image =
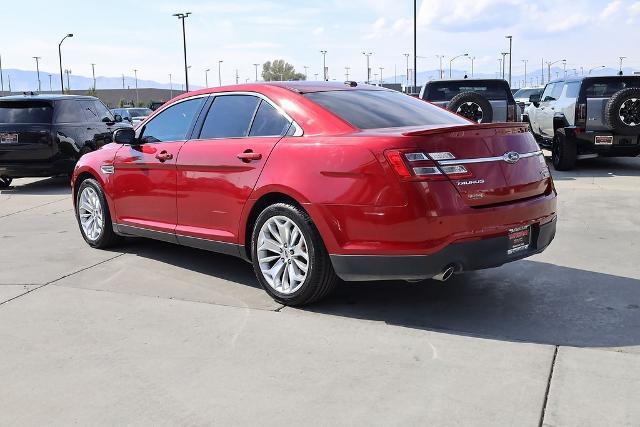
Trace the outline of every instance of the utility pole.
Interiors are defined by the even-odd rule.
[[[38,90],[38,92],[41,92],[41,84],[39,68],[39,60],[42,58],[38,56],[34,56],[33,58],[35,59],[37,71]]]
[[[437,55],[435,56],[439,58],[439,73],[440,77],[438,77],[442,80],[444,77],[444,73],[442,61],[445,56],[443,55]]]
[[[10,94],[12,92],[11,85],[11,81],[10,74],[7,75],[8,83],[8,90]]]
[[[563,62],[563,67],[564,77],[566,80],[567,74],[566,69],[567,61],[565,60],[561,61]]]
[[[510,40],[509,41],[509,85],[511,88],[512,82],[512,42],[513,36],[509,35],[505,37]]]
[[[236,69],[235,72],[235,78],[236,86],[239,82],[239,80],[238,69]]]
[[[471,77],[475,76],[474,75],[474,62],[476,58],[477,57],[470,57],[471,63]]]
[[[136,107],[138,106],[139,100],[138,82],[137,73],[138,69],[134,69],[135,81],[136,100]]]
[[[258,80],[258,66],[261,64],[255,63],[254,62],[255,72],[255,82],[259,81]],[[305,65],[305,80],[306,78],[306,71],[307,67]]]
[[[620,64],[619,71],[620,75],[624,74],[623,73],[623,67],[622,69],[623,64],[623,60],[627,58],[623,56],[619,57]]]
[[[4,92],[4,82],[2,64],[2,58],[0,54],[0,92]]]
[[[69,33],[60,41],[58,46],[59,50],[59,59],[60,73],[61,89],[61,93],[64,93],[64,88],[63,71],[62,67],[61,50],[61,46],[63,42],[64,42],[66,38],[73,37],[73,33]]]
[[[362,54],[366,56],[366,65],[367,69],[366,76],[367,76],[366,81],[365,83],[369,84],[370,80],[371,73],[370,64],[370,56],[373,54],[370,52],[367,53],[363,51]]]
[[[171,100],[173,98],[173,94],[172,79],[172,74],[170,73],[169,72],[170,89],[170,96]]]
[[[326,57],[327,51],[325,50],[321,50],[320,52],[323,56],[323,71],[324,81],[328,81],[328,78],[326,64]]]
[[[523,59],[522,61],[524,64],[524,77],[525,85],[526,87],[527,77],[527,64],[528,60],[527,59]]]
[[[64,71],[67,77],[67,89],[70,93],[71,90],[70,83],[70,75],[72,71],[69,69],[65,69]]]
[[[49,80],[50,92],[54,92],[52,90],[52,74],[48,74],[49,78]]]
[[[223,62],[223,60],[219,60],[218,63],[218,69],[219,85],[219,86],[223,85],[221,83],[221,65]]]
[[[410,54],[408,53],[404,53],[403,56],[405,56],[406,60],[406,85],[405,90],[408,94],[409,92],[409,58]]]
[[[94,93],[96,90],[96,85],[95,68],[96,63],[91,63],[92,69],[93,83],[93,87]]]
[[[346,74],[345,72],[346,81],[349,81],[349,73],[350,67],[345,67]]]
[[[380,86],[382,86],[383,80],[383,76],[382,72],[384,68],[383,67],[379,67],[380,73]]]
[[[206,69],[205,70],[205,87],[207,88],[209,87],[208,82],[208,72],[211,70],[208,68]]]
[[[504,81],[505,77],[506,57],[507,54],[508,56],[508,52],[501,52],[502,58],[502,78]]]
[[[186,90],[188,93],[189,89],[188,76],[187,57],[186,42],[186,38],[185,19],[191,15],[191,12],[184,13],[177,13],[173,15],[182,21],[183,43],[184,62],[185,74],[185,84]]]

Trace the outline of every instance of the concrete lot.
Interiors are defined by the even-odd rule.
[[[16,180],[13,187],[0,194],[0,425],[136,424],[309,425],[580,425],[640,425],[640,159],[600,159],[584,162],[574,173],[554,173],[560,196],[558,236],[544,254],[496,269],[466,274],[447,282],[344,284],[328,301],[304,310],[281,307],[259,289],[249,265],[237,259],[157,242],[138,240],[109,252],[89,249],[81,238],[73,215],[67,182],[62,178]]]

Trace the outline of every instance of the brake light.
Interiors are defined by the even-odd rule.
[[[439,165],[436,161],[456,159],[454,155],[448,152],[431,153],[417,152],[402,150],[387,150],[385,155],[389,163],[400,178],[407,181],[426,181],[468,178],[473,176],[464,165]]]
[[[578,104],[576,104],[575,115],[575,125],[577,126],[584,127],[586,126],[587,114],[587,105],[582,103]]]
[[[517,121],[516,116],[516,104],[509,104],[507,108],[507,121],[509,122],[513,122]]]

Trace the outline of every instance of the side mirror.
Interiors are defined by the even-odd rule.
[[[540,103],[541,99],[541,95],[539,94],[534,94],[529,97],[529,102],[533,104],[536,107],[538,107]]]
[[[121,128],[113,131],[113,140],[115,143],[129,145],[133,145],[136,140],[136,135],[135,131],[131,128]]]
[[[122,116],[118,114],[115,114],[114,117],[115,122],[122,122]]]

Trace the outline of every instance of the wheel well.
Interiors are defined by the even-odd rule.
[[[254,225],[260,213],[267,207],[276,203],[288,203],[293,205],[306,212],[304,208],[297,200],[283,193],[279,193],[275,192],[266,194],[259,198],[253,206],[247,220],[245,228],[245,239],[244,246],[246,259],[251,260],[251,238]]]
[[[79,174],[75,181],[73,198],[74,204],[75,205],[78,190],[82,182],[87,179],[96,179],[96,177],[90,173],[88,172],[81,172],[83,173]]]
[[[558,129],[563,128],[568,126],[568,123],[566,117],[562,116],[557,116],[553,118],[553,122],[554,134]]]

